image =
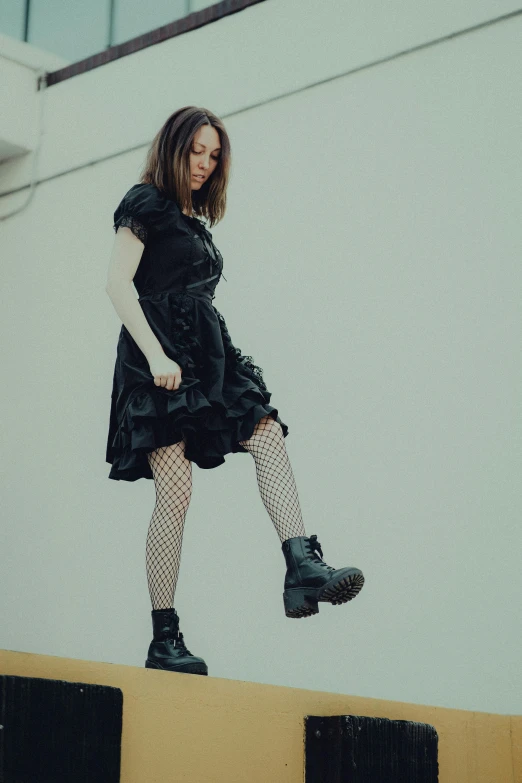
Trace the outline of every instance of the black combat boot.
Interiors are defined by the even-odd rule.
[[[286,617],[295,618],[307,617],[319,613],[318,601],[328,602],[335,605],[345,603],[357,596],[364,583],[364,577],[361,571],[354,567],[335,569],[322,561],[323,552],[315,534],[310,537],[302,536],[290,538],[281,543],[287,566],[287,572],[285,577],[283,597]],[[320,552],[321,558],[317,555],[316,549]]]
[[[194,656],[186,647],[183,638],[183,634],[179,630],[179,617],[174,608],[151,611],[153,627],[153,639],[150,644],[147,659],[144,667],[193,674],[208,675],[208,667],[202,658]]]

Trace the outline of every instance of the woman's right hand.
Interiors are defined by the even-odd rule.
[[[179,364],[164,355],[153,358],[149,363],[149,368],[151,373],[154,377],[154,382],[156,386],[160,386],[170,390],[177,390],[182,382],[181,374],[182,370]]]

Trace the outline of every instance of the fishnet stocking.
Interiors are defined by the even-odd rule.
[[[253,456],[255,461],[257,481],[263,503],[278,533],[281,543],[288,538],[299,536],[306,536],[297,490],[281,427],[271,416],[267,415],[260,420],[250,438],[239,443]]]
[[[146,561],[148,586],[153,609],[173,608],[175,591],[179,572],[184,524],[192,492],[192,462],[184,457],[184,440],[178,443],[157,449],[146,454],[153,474],[156,492],[156,503],[148,530],[146,545]]]

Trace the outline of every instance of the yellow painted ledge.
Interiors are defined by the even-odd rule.
[[[123,691],[123,715],[121,783],[152,783],[169,780],[186,780],[192,783],[291,783],[302,783],[304,779],[304,716],[350,714],[429,723],[435,727],[439,738],[439,783],[522,783],[522,717],[437,707],[226,679],[158,671],[133,666],[105,663],[12,651],[0,650],[0,674],[81,682],[118,687]]]

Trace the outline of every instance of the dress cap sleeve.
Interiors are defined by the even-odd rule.
[[[169,222],[179,209],[175,203],[164,196],[154,185],[146,183],[140,183],[131,187],[122,199],[114,213],[113,228],[116,233],[119,226],[128,226],[138,238],[145,245],[152,232],[159,230]]]

